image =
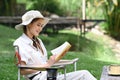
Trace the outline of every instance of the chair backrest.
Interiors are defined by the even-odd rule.
[[[16,44],[16,46],[14,46],[15,50],[15,58],[14,56],[15,60],[15,63],[17,66],[21,64],[21,58],[19,52],[19,48]]]
[[[21,58],[19,52],[19,48],[16,44],[14,47],[15,51],[14,61],[17,67],[18,66],[21,64]],[[20,69],[18,67],[18,80],[20,80]]]

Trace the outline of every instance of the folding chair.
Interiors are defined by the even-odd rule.
[[[19,47],[18,46],[14,46],[15,50],[15,58],[14,56],[15,61],[14,59],[16,66],[19,66],[21,63],[21,58],[19,52]],[[20,80],[20,69],[18,67],[18,80]]]
[[[43,70],[47,70],[47,72],[49,73],[49,71],[56,70],[56,69],[63,69],[64,70],[64,78],[65,78],[65,80],[66,80],[66,67],[67,65],[74,64],[74,71],[76,71],[77,67],[76,65],[77,64],[78,58],[76,58],[72,60],[61,60],[54,64],[53,67],[44,69]],[[20,74],[20,69],[24,68],[24,69],[40,69],[40,68],[37,68],[37,67],[28,67],[28,66],[23,66],[21,65],[21,58],[19,53],[19,47],[18,46],[14,46],[15,49],[15,63],[18,68],[18,80],[20,80],[21,74]],[[23,76],[26,80],[30,80],[29,79]],[[47,77],[49,77],[49,75]],[[41,69],[42,70],[42,69]]]
[[[19,47],[18,46],[14,46],[15,50],[15,56],[14,60],[15,58],[15,63],[18,68],[18,80],[20,80],[21,76],[20,71],[20,69],[32,69],[41,70],[45,71],[46,70],[48,74],[47,75],[47,80],[51,80],[52,77],[55,78],[56,78],[55,72],[56,74],[57,72],[58,67],[59,69],[63,69],[65,67],[63,66],[59,66],[48,68],[42,68],[30,66],[21,65],[21,58],[19,52]],[[23,76],[26,80],[30,80],[29,79]],[[52,75],[50,74],[53,73]],[[56,79],[54,79],[54,80],[55,80]]]

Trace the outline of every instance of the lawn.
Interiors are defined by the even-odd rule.
[[[102,71],[102,67],[105,65],[114,64],[118,62],[115,62],[115,59],[114,54],[111,50],[111,49],[106,41],[102,36],[93,34],[94,33],[87,33],[85,37],[81,37],[77,34],[79,34],[79,31],[73,30],[62,30],[57,34],[58,33],[41,34],[41,36],[39,36],[43,41],[48,51],[48,54],[51,55],[50,50],[55,48],[60,45],[66,41],[70,42],[72,45],[72,47],[68,53],[62,58],[67,59],[79,58],[78,65],[77,63],[77,68],[78,70],[85,69],[89,70],[98,80],[100,79],[101,71]],[[0,26],[0,40],[1,38],[0,45],[0,70],[1,68],[0,76],[0,80],[16,80],[17,78],[17,68],[14,63],[14,48],[12,45],[14,40],[21,35],[22,32],[20,31],[16,31],[15,29],[1,25]],[[69,66],[68,72],[73,70],[72,66]]]

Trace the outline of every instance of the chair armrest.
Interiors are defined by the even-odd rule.
[[[49,68],[42,67],[29,65],[30,66],[26,65],[18,65],[18,68],[23,69],[32,69],[37,70],[44,71],[48,69],[63,69],[65,67],[63,66],[53,66]]]
[[[76,59],[68,60],[59,60],[56,64],[55,62],[54,66],[63,65],[63,66],[76,63],[77,62],[79,58],[74,58]]]

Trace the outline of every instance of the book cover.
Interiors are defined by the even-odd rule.
[[[69,49],[70,49],[71,45],[70,43],[66,41],[66,42],[63,43],[63,44],[56,48],[52,50],[51,51],[51,52],[54,56],[55,54],[56,56],[55,60],[58,61],[66,54]]]
[[[120,65],[114,64],[116,65],[110,65],[108,68],[108,74],[111,75],[120,75]]]

